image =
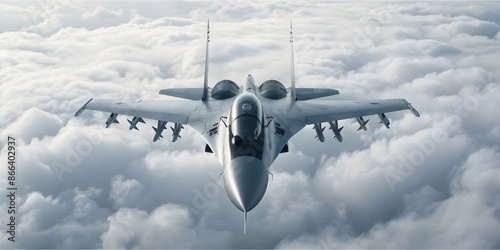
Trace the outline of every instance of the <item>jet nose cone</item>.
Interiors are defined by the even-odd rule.
[[[267,188],[268,180],[268,171],[262,161],[252,156],[241,156],[232,160],[228,166],[226,166],[224,173],[225,188],[229,198],[235,206],[243,212],[252,210],[261,200]]]

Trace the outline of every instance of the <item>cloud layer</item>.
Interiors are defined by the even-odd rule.
[[[500,48],[500,6],[496,3],[360,3],[256,2],[126,2],[106,1],[98,5],[75,1],[54,1],[49,3],[27,2],[0,6],[0,81],[0,162],[7,162],[7,135],[18,139],[18,240],[15,244],[2,240],[0,247],[37,248],[327,248],[459,248],[499,248],[500,214],[500,126],[495,115],[500,104],[499,68]],[[219,174],[222,169],[215,157],[203,152],[204,141],[190,129],[183,130],[183,139],[173,144],[168,140],[152,143],[151,121],[139,131],[129,131],[123,116],[120,124],[104,129],[107,113],[87,112],[75,119],[71,115],[89,97],[131,99],[166,99],[156,92],[166,87],[198,87],[202,84],[206,18],[211,20],[211,38],[210,85],[224,78],[240,83],[246,73],[252,73],[258,83],[274,78],[289,86],[288,24],[293,17],[297,85],[304,87],[329,87],[341,90],[340,99],[407,98],[423,115],[417,119],[408,112],[390,113],[391,130],[379,125],[377,117],[370,117],[369,130],[361,133],[348,121],[342,121],[344,142],[340,143],[328,136],[323,144],[315,140],[313,130],[307,127],[290,141],[291,152],[280,156],[271,168],[274,177],[263,200],[248,216],[247,235],[242,235],[242,215],[227,198]],[[6,187],[6,171],[0,173],[0,186]],[[1,199],[0,210],[7,211],[7,199]],[[0,216],[0,224],[8,224],[5,214]],[[3,229],[0,238],[8,238]]]

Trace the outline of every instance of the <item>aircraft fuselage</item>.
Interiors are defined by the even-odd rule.
[[[271,162],[266,149],[270,142],[264,122],[264,112],[263,107],[259,99],[256,95],[254,80],[251,75],[247,75],[245,81],[243,93],[236,97],[233,104],[230,109],[228,119],[229,123],[225,133],[223,133],[224,146],[223,157],[225,189],[230,199],[235,206],[243,212],[247,212],[254,208],[260,201],[264,195],[268,183],[269,167]]]

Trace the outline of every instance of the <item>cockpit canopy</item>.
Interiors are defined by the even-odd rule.
[[[231,98],[239,94],[240,90],[239,91],[239,86],[234,82],[230,80],[222,80],[217,83],[213,88],[211,92],[211,97],[215,99],[220,100]]]
[[[231,131],[234,136],[234,144],[237,145],[243,141],[256,140],[260,134],[262,129],[262,122],[263,114],[262,107],[260,102],[255,95],[246,93],[242,93],[234,102],[231,111],[230,115],[231,127]]]
[[[287,91],[283,84],[276,80],[267,80],[260,85],[259,88],[260,95],[266,98],[275,100],[285,98],[287,95]]]
[[[252,94],[244,93],[239,96],[238,96],[234,102],[232,107],[230,116],[232,120],[234,120],[240,116],[245,115],[249,115],[254,117],[259,120],[261,119],[263,115],[262,110],[261,104],[257,97]]]

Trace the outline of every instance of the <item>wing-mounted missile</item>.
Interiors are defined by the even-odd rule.
[[[127,119],[127,121],[128,121],[130,125],[129,130],[136,129],[134,130],[139,130],[136,125],[137,125],[138,122],[145,123],[145,122],[141,117],[137,117],[137,116],[133,118],[132,121]]]
[[[180,132],[184,127],[179,123],[175,123],[174,127],[170,127],[173,133],[173,137],[172,142],[174,142],[178,140],[178,139],[183,137],[180,136]]]
[[[108,127],[113,123],[119,123],[117,119],[116,119],[118,115],[117,113],[111,113],[111,114],[108,118],[105,124],[106,124],[106,128],[110,128]]]
[[[378,115],[380,119],[380,123],[383,123],[386,127],[388,130],[390,127],[389,128],[390,122],[384,113],[381,113],[379,114]]]
[[[337,119],[334,121],[333,122],[331,121],[329,122],[330,126],[330,131],[331,129],[334,134],[334,137],[332,138],[335,138],[340,142],[344,141],[343,140],[343,138],[341,134],[341,130],[344,128],[342,127],[339,128]]]
[[[162,133],[165,128],[166,130],[166,126],[167,122],[158,120],[158,125],[155,129],[155,127],[152,127],[155,132],[156,132],[154,138],[153,137],[153,142],[155,142],[161,138],[163,138]]]
[[[356,119],[360,126],[357,130],[358,130],[358,131],[362,129],[366,131],[367,129],[366,124],[368,123],[369,119],[365,121],[363,118],[364,117],[356,117]]]
[[[316,123],[313,128],[315,131],[317,135],[314,137],[317,138],[320,142],[324,142],[324,137],[323,132],[325,128],[326,127],[321,127],[321,123]]]

